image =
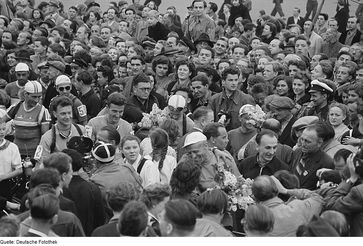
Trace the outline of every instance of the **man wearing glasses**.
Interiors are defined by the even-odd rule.
[[[72,110],[74,117],[73,119],[74,123],[80,124],[82,125],[86,125],[87,121],[87,109],[78,98],[72,94],[71,93],[72,85],[71,81],[69,77],[65,75],[61,75],[59,76],[58,76],[55,82],[55,86],[57,91],[59,95],[53,98],[50,103],[50,109],[52,117],[52,121],[55,122],[55,119],[52,113],[52,109],[55,99],[61,96],[65,96],[72,100],[73,106],[72,105]]]
[[[130,123],[136,123],[140,122],[143,117],[142,113],[151,113],[153,104],[159,105],[158,99],[154,96],[150,94],[152,89],[152,85],[149,76],[142,72],[133,77],[132,82],[133,91],[133,95],[128,99],[126,104],[124,113],[123,118]]]

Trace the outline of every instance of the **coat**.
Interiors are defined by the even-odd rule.
[[[363,237],[363,184],[359,183],[353,186],[349,183],[343,181],[330,196],[328,196],[324,199],[326,204],[324,209],[330,209],[335,210],[342,213],[347,216],[350,226],[350,235]]]
[[[292,164],[291,168],[291,172],[296,175],[299,179],[300,183],[300,188],[303,188],[311,190],[315,190],[317,187],[318,178],[316,175],[317,170],[323,168],[334,169],[334,165],[333,160],[330,156],[321,150],[311,154],[308,154],[305,161],[306,163],[305,169],[303,173],[299,174],[296,169],[299,164],[302,157],[303,157],[303,153],[301,148],[299,148],[294,151]]]
[[[81,221],[86,236],[90,236],[93,230],[99,226],[104,225],[106,217],[104,205],[103,203],[100,189],[94,184],[81,178],[80,176],[73,176],[68,189],[64,189],[64,195],[75,202],[76,208],[77,206],[78,216]]]
[[[298,24],[301,28],[302,30],[303,28],[303,26],[305,21],[303,17],[299,16],[297,23],[294,22],[294,17],[292,16],[290,17],[288,17],[286,26],[289,27],[289,25],[291,25]]]
[[[289,145],[287,146],[293,147],[296,143],[292,140],[291,135],[292,125],[295,123],[296,119],[295,117],[292,117],[284,129],[279,137],[279,143]]]
[[[319,215],[322,209],[323,199],[318,195],[314,195],[304,200],[299,200],[295,199],[285,204],[279,197],[275,197],[266,201],[260,202],[269,208],[272,212],[274,216],[275,220],[273,230],[267,236],[290,236],[294,237],[299,226],[309,222],[314,215]]]
[[[355,35],[352,40],[352,43],[348,45],[351,45],[355,43],[359,43],[360,42],[360,38],[362,33],[358,30],[357,31]],[[339,41],[340,43],[345,44],[345,43],[347,36],[348,32],[346,31],[342,32],[342,33],[339,39]]]

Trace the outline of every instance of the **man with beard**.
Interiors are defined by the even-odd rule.
[[[36,81],[30,81],[25,84],[24,89],[24,101],[17,104],[10,108],[5,118],[6,121],[13,119],[14,124],[15,128],[14,142],[19,148],[20,153],[22,157],[33,157],[36,149],[40,141],[42,135],[49,129],[50,121],[50,116],[47,109],[43,106],[40,103],[42,96],[42,87],[40,83]]]
[[[254,179],[258,176],[263,175],[273,175],[276,171],[289,169],[288,165],[277,159],[275,155],[278,143],[278,138],[276,134],[272,131],[266,129],[257,134],[255,139],[257,144],[257,148],[258,154],[254,156],[249,157],[245,159],[238,164],[238,168],[240,172],[244,178],[249,178]]]
[[[170,118],[176,120],[179,127],[179,136],[181,137],[186,134],[192,131],[194,124],[192,120],[188,117],[185,115],[186,107],[186,101],[183,96],[179,95],[174,95],[169,98],[168,104],[169,114]]]
[[[193,160],[193,162],[201,168],[201,172],[199,184],[199,188],[202,192],[209,188],[214,188],[217,184],[214,179],[217,173],[216,164],[217,166],[217,160],[215,156],[212,151],[215,150],[208,147],[207,138],[203,133],[199,132],[192,132],[186,136],[183,148],[184,148],[186,154],[183,155],[180,162],[189,158]]]

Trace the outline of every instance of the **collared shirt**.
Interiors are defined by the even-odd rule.
[[[192,16],[186,20],[186,26],[184,31],[185,35],[189,38],[194,42],[197,40],[202,33],[207,33],[212,41],[215,39],[215,32],[216,26],[214,21],[210,18],[204,15],[198,17],[196,16]]]
[[[208,90],[205,96],[204,97],[195,99],[193,98],[190,103],[191,111],[194,112],[194,110],[201,106],[207,106],[209,102],[209,101],[213,94],[212,95],[212,91]]]

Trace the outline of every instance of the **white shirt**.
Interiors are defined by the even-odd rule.
[[[142,183],[143,187],[156,183],[169,184],[171,176],[173,171],[177,165],[176,159],[172,156],[166,155],[165,160],[164,160],[162,169],[159,172],[158,164],[159,166],[159,162],[153,161],[151,156],[148,155],[143,158],[147,159],[140,173],[140,175],[142,179]]]
[[[17,145],[11,142],[10,142],[8,147],[6,149],[0,150],[0,175],[8,174],[8,173],[12,172],[12,171],[22,167],[21,164],[21,158],[19,150]],[[6,141],[5,140],[0,144],[0,148],[4,146]]]

